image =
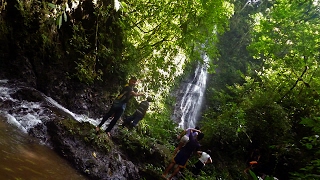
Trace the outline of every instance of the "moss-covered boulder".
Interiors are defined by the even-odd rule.
[[[47,123],[48,134],[55,150],[72,163],[74,167],[91,179],[99,179],[101,180],[106,179],[110,180],[115,179],[119,180],[122,179],[140,179],[138,168],[129,160],[108,137],[101,135],[100,136],[96,135],[94,128],[90,123],[82,123],[69,119],[64,119],[66,120],[52,121]]]

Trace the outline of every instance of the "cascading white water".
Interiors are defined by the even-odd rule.
[[[43,145],[46,142],[40,142],[40,144],[33,138],[27,135],[28,132],[35,127],[44,123],[52,118],[52,112],[49,108],[50,105],[56,109],[59,109],[69,116],[80,121],[80,117],[66,110],[55,101],[34,89],[10,83],[8,80],[0,80],[0,126],[1,130],[0,135],[0,150],[1,154],[0,159],[0,179],[70,179],[85,180],[86,178],[72,167],[67,161],[60,156],[52,149]],[[25,95],[34,101],[29,101],[22,95]],[[81,118],[90,122],[92,120],[88,118]]]
[[[51,115],[51,110],[47,107],[50,106],[60,110],[64,114],[71,118],[80,122],[88,122],[96,126],[100,121],[99,119],[93,119],[86,116],[82,115],[75,114],[70,111],[62,106],[51,98],[36,90],[29,87],[9,85],[7,84],[8,80],[0,80],[0,101],[3,105],[0,105],[0,114],[4,117],[6,117],[8,123],[13,125],[19,128],[22,132],[26,133],[37,125],[49,120]],[[24,91],[27,90],[31,90],[38,93],[42,97],[43,101],[38,101],[30,102],[22,99],[13,94],[20,90]],[[3,104],[8,104],[8,108],[7,106]]]
[[[207,76],[207,68],[206,64],[201,64],[199,63],[195,71],[193,79],[189,82],[186,83],[182,89],[179,94],[182,94],[182,98],[178,101],[174,113],[178,114],[179,115],[174,115],[179,123],[179,127],[184,129],[189,128],[194,128],[197,124],[197,122],[199,118],[199,113],[201,109],[202,104],[205,90],[206,86]],[[205,55],[203,55],[204,62],[208,62],[208,57]]]

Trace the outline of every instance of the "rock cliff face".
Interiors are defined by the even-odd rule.
[[[5,92],[6,98],[0,98],[0,110],[11,115],[17,119],[17,123],[32,136],[39,138],[40,140],[70,161],[76,169],[85,174],[91,179],[139,179],[139,173],[138,169],[133,163],[122,156],[120,151],[114,146],[107,151],[103,149],[99,149],[90,143],[83,140],[87,137],[78,135],[80,134],[73,129],[81,128],[82,130],[82,135],[89,135],[86,133],[91,133],[91,139],[99,138],[91,131],[94,131],[94,126],[89,123],[81,123],[75,120],[67,113],[56,107],[48,102],[44,94],[31,87],[29,87],[23,83],[13,82],[9,82],[1,85],[1,87],[9,89]],[[24,118],[24,115],[28,114],[38,120]],[[37,124],[33,128],[31,124],[36,124]],[[32,106],[28,106],[31,102]],[[82,129],[84,126],[86,129]]]
[[[113,180],[140,179],[139,171],[138,167],[134,164],[120,151],[118,147],[112,143],[110,139],[108,141],[107,137],[92,137],[96,136],[92,130],[94,131],[91,125],[87,124],[75,123],[56,121],[51,121],[47,124],[48,134],[53,145],[56,151],[67,159],[72,163],[74,167],[87,176],[91,179],[95,179],[104,180],[104,179]],[[66,124],[72,124],[76,127],[81,128],[82,134],[87,134],[89,139],[86,143],[84,136],[79,136],[79,132],[74,132],[74,129],[70,129]],[[95,138],[102,138],[106,140],[105,144],[111,144],[104,147],[95,146],[93,142]],[[66,121],[71,121],[69,120],[63,120]]]
[[[84,121],[80,122],[72,117],[71,114],[53,104],[48,101],[48,97],[34,88],[22,83],[8,81],[0,81],[0,88],[1,92],[0,103],[1,114],[8,115],[15,117],[17,123],[29,134],[39,139],[44,143],[52,148],[59,154],[65,158],[80,172],[86,175],[89,179],[102,180],[106,179],[111,180],[140,179],[143,177],[151,177],[147,179],[159,179],[159,174],[154,172],[145,170],[145,165],[149,163],[156,162],[163,165],[166,157],[162,150],[156,145],[150,145],[153,151],[147,151],[137,144],[133,145],[136,151],[128,151],[128,148],[123,148],[123,141],[128,141],[121,134],[119,130],[115,128],[115,132],[112,139],[108,138],[103,132],[99,137],[95,131],[95,126],[89,122]],[[37,117],[30,120],[25,117]]]
[[[36,67],[27,57],[19,56],[11,61],[7,60],[2,60],[0,67],[0,78],[13,80],[17,82],[25,84],[26,86],[34,88],[40,91],[46,95],[54,99],[66,108],[76,113],[89,115],[91,117],[101,117],[107,110],[110,104],[111,94],[117,92],[119,83],[115,77],[113,82],[104,82],[110,86],[104,86],[100,81],[99,84],[88,85],[73,79],[69,79],[60,68],[59,66],[49,66],[38,64]],[[110,84],[114,84],[111,87]]]

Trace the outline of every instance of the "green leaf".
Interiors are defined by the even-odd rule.
[[[47,3],[49,4],[47,5],[53,9],[57,8],[56,7],[56,5],[51,3]]]
[[[250,170],[249,171],[250,174],[254,180],[258,180],[258,179],[254,172]]]
[[[65,10],[63,13],[64,17],[64,21],[67,22],[67,16]]]
[[[60,28],[62,24],[62,15],[60,15],[58,19],[58,28]]]
[[[122,10],[123,12],[127,12],[128,10],[128,5],[124,2],[123,1],[119,3],[121,3]]]
[[[270,176],[267,176],[263,179],[266,180],[274,180],[274,177]]]
[[[313,145],[311,144],[306,144],[307,149],[312,149],[313,147]]]

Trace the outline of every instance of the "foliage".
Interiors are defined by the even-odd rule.
[[[248,35],[238,43],[230,43],[230,45],[248,45],[251,55],[244,49],[240,48],[236,50],[225,48],[228,43],[221,48],[222,57],[226,51],[225,57],[231,60],[221,60],[221,73],[223,80],[216,79],[221,82],[220,87],[209,88],[207,95],[210,100],[206,111],[203,116],[202,126],[205,127],[204,132],[212,134],[210,138],[205,140],[206,145],[210,143],[217,149],[226,156],[231,154],[234,159],[241,157],[251,148],[258,147],[263,150],[262,160],[265,165],[261,170],[278,177],[286,179],[290,176],[287,172],[294,172],[308,164],[305,168],[301,169],[305,176],[300,173],[300,177],[315,177],[314,171],[317,167],[318,157],[313,158],[315,150],[314,143],[315,135],[310,129],[300,124],[301,119],[314,119],[319,116],[319,72],[318,68],[319,64],[319,22],[318,13],[319,5],[312,1],[274,1],[270,4],[259,4],[259,12],[251,13],[249,18],[236,13],[230,21],[243,28]],[[236,73],[238,69],[242,71],[237,78],[232,78]],[[239,27],[233,32],[243,35]],[[223,89],[223,82],[230,85]],[[227,52],[232,52],[232,56],[227,56]],[[241,8],[243,14],[247,8]],[[244,19],[247,19],[246,24],[242,23]],[[243,69],[245,63],[248,69]],[[302,120],[303,125],[308,121]],[[235,53],[240,49],[242,53]],[[280,164],[289,164],[286,167]],[[227,80],[230,75],[231,81]],[[300,141],[305,142],[302,146]],[[231,31],[233,26],[231,22]],[[225,73],[227,69],[229,74]]]
[[[130,129],[124,128],[119,131],[119,135],[112,138],[120,144],[122,150],[126,153],[131,157],[131,161],[138,163],[147,164],[152,164],[152,168],[148,170],[158,171],[166,162],[169,157],[166,156],[171,153],[168,148],[168,144],[152,137],[147,134],[143,134],[139,128],[135,129]]]
[[[305,164],[305,166],[299,169],[299,171],[291,173],[293,178],[300,179],[315,179],[319,177],[320,173],[319,169],[320,165],[320,161],[319,138],[320,129],[319,122],[320,118],[318,117],[312,119],[306,118],[305,118],[300,122],[305,125],[311,129],[311,133],[312,135],[308,137],[304,137],[301,141],[301,144],[307,149],[303,150],[309,153],[314,155],[310,157],[309,156]]]
[[[250,170],[249,171],[250,175],[253,179],[254,180],[258,180],[258,178],[254,172]],[[267,180],[274,180],[274,177],[270,176],[266,175],[268,176],[266,176],[262,179]]]
[[[175,125],[171,120],[169,116],[160,116],[157,114],[151,114],[148,116],[141,122],[140,123],[138,131],[142,133],[144,133],[149,136],[164,142],[166,141],[170,141],[173,135],[176,134],[175,128],[174,130]]]
[[[296,135],[291,138],[293,139],[292,146],[297,146],[301,150],[305,149],[300,146],[300,142],[303,137],[309,137],[312,133],[299,124],[302,119],[312,119],[319,116],[318,108],[319,104],[318,100],[319,78],[318,64],[319,48],[319,22],[318,13],[319,5],[311,1],[299,2],[279,1],[271,8],[266,16],[256,15],[256,19],[260,18],[255,27],[255,42],[250,47],[256,58],[263,59],[265,64],[264,69],[258,72],[263,84],[272,82],[273,91],[280,93],[277,102],[286,109],[287,113],[292,125],[292,130]],[[296,170],[304,166],[314,154],[304,150],[303,155],[297,156],[291,161],[292,165]],[[289,151],[294,151],[292,147]],[[300,162],[298,166],[296,160]]]
[[[231,15],[232,6],[225,1],[157,1],[152,0],[146,1],[129,1],[124,3],[124,16],[121,22],[123,27],[126,41],[125,55],[134,59],[140,59],[139,67],[143,73],[138,75],[147,83],[149,88],[156,92],[160,91],[164,93],[168,91],[168,85],[173,84],[175,78],[181,74],[180,69],[184,69],[184,62],[199,60],[201,49],[214,57],[216,53],[214,46],[216,39],[214,32],[222,33],[226,26],[227,18]]]
[[[1,50],[4,54],[7,49],[16,49],[29,59],[33,59],[31,64],[36,70],[42,86],[45,86],[52,74],[60,74],[70,80],[90,85],[97,84],[106,86],[110,83],[117,84],[124,83],[129,76],[133,75],[138,77],[142,82],[138,87],[140,91],[144,91],[148,95],[153,95],[158,99],[166,98],[171,88],[186,68],[190,68],[195,61],[201,61],[200,55],[205,52],[212,58],[218,55],[215,45],[217,41],[217,34],[222,34],[227,27],[229,18],[233,11],[233,5],[228,1],[157,1],[152,0],[146,1],[137,0],[121,1],[120,10],[115,9],[113,2],[101,0],[97,1],[88,0],[76,1],[72,0],[64,1],[50,1],[46,0],[36,1],[4,0],[1,8],[3,20],[1,27],[8,27],[6,43],[13,45]],[[9,52],[14,55],[17,52]],[[13,58],[8,56],[4,59]]]
[[[239,1],[184,1],[130,0],[122,1],[122,10],[115,10],[111,1],[81,1],[74,7],[70,6],[76,1],[36,1],[4,0],[1,5],[0,38],[6,46],[0,49],[1,58],[6,63],[12,63],[20,56],[26,56],[40,81],[47,84],[48,77],[57,72],[83,83],[92,84],[102,80],[107,87],[109,82],[123,82],[132,74],[142,80],[137,88],[156,99],[150,111],[134,132],[123,133],[126,138],[135,137],[127,148],[133,151],[140,150],[148,152],[152,149],[154,143],[158,143],[172,150],[176,133],[175,124],[170,121],[170,108],[172,104],[169,99],[169,92],[183,73],[197,61],[204,52],[212,59],[211,70],[217,72],[209,83],[207,94],[207,108],[203,116],[202,128],[206,136],[203,142],[204,146],[217,149],[222,166],[217,169],[224,177],[233,178],[242,167],[238,163],[250,146],[258,146],[263,149],[264,162],[278,161],[268,164],[271,175],[289,176],[283,173],[291,171],[295,178],[313,178],[319,175],[318,135],[320,74],[319,69],[319,5],[317,1],[290,1],[286,0],[262,1],[250,5]],[[97,141],[99,145],[105,142],[94,139],[92,130],[87,133],[86,141]],[[70,132],[72,136],[82,131],[70,125]],[[223,35],[234,8],[235,10],[230,22],[230,30]],[[224,162],[227,156],[234,166]],[[289,170],[278,164],[290,164]]]
[[[216,34],[222,33],[227,28],[228,20],[232,13],[233,7],[228,1],[153,1],[123,1],[121,11],[115,11],[112,1],[93,1],[89,0],[77,1],[72,0],[64,1],[36,1],[4,0],[1,9],[1,24],[4,42],[8,47],[1,50],[4,55],[10,49],[9,55],[5,57],[7,64],[19,58],[11,54],[18,54],[31,60],[31,68],[36,73],[38,86],[46,87],[52,81],[58,77],[60,82],[66,77],[74,82],[92,85],[100,80],[104,80],[104,86],[110,86],[120,82],[124,82],[131,74],[136,76],[143,82],[138,85],[139,90],[143,91],[148,95],[153,95],[156,101],[151,109],[153,113],[149,113],[139,126],[136,138],[145,150],[149,150],[153,141],[173,149],[172,145],[176,132],[175,125],[170,119],[170,112],[167,102],[162,102],[168,97],[169,91],[186,67],[199,59],[201,53],[205,52],[211,57],[217,56],[217,52],[214,44],[217,42]],[[93,131],[88,131],[87,137],[84,139],[89,142],[94,141],[100,146],[104,142],[99,139],[95,139]],[[75,128],[70,123],[70,134],[75,135],[80,133],[82,129]]]
[[[249,15],[261,11],[269,6],[268,1],[255,1],[256,3],[248,7],[247,3],[253,1],[247,1],[246,4],[242,1],[234,1],[234,7],[235,11],[233,15],[230,19],[230,26],[229,30],[222,34],[219,34],[219,42],[217,46],[219,53],[219,58],[214,58],[214,63],[218,66],[214,69],[219,73],[213,74],[208,83],[208,87],[213,87],[216,89],[220,89],[227,90],[224,85],[232,85],[235,83],[243,83],[244,81],[241,75],[245,74],[251,70],[257,68],[261,62],[254,60],[247,50],[247,46],[251,43],[252,19]],[[252,67],[250,70],[250,66]]]

